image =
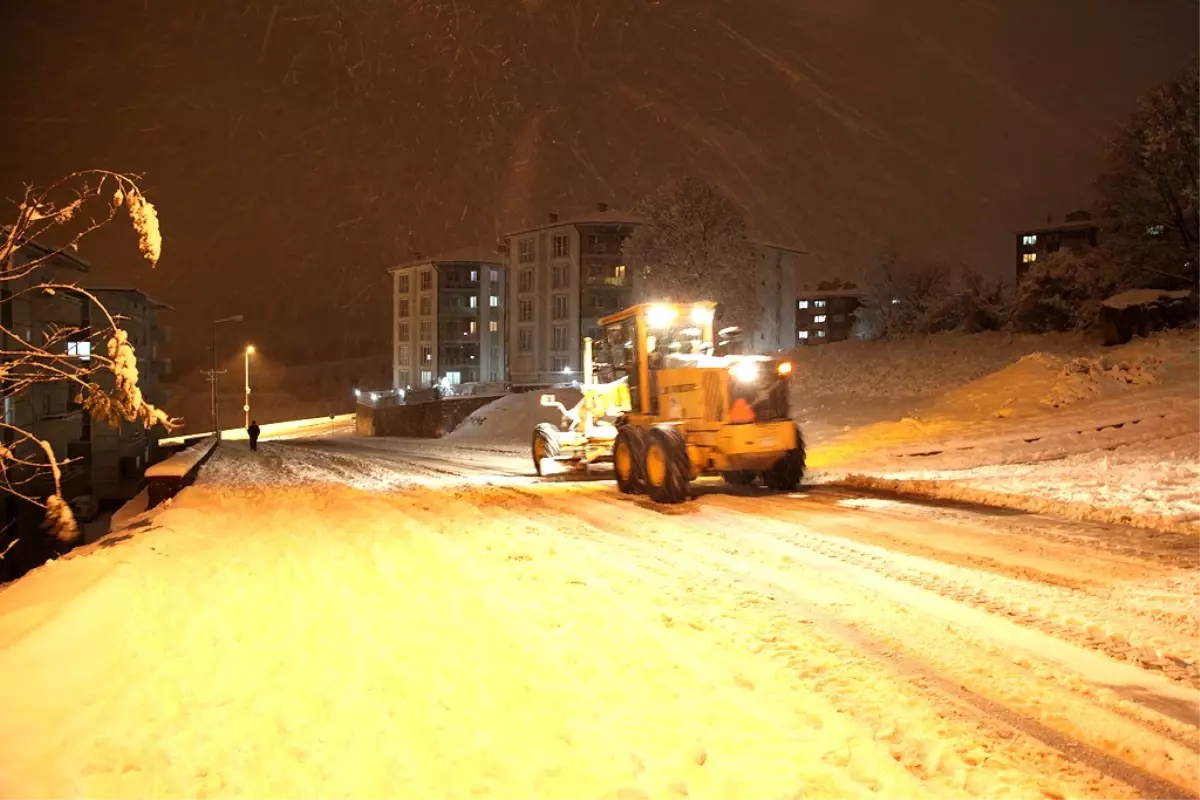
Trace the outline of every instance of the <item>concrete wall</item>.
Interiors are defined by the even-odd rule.
[[[359,404],[356,410],[356,431],[358,435],[425,438],[437,438],[451,431],[475,410],[497,399],[495,396],[460,398],[417,404],[375,408]]]

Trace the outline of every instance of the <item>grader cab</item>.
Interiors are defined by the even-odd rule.
[[[597,348],[598,364],[593,365],[591,340],[585,340],[583,398],[573,410],[563,409],[563,425],[540,424],[533,433],[533,457],[540,475],[546,459],[580,466],[611,461],[622,493],[645,493],[657,503],[678,503],[687,499],[689,483],[702,475],[721,474],[728,483],[748,484],[760,479],[768,488],[790,492],[801,482],[805,469],[805,448],[801,432],[789,417],[788,398],[792,369],[791,362],[761,355],[718,355],[713,339],[714,302],[674,304],[641,304],[599,320],[606,336]],[[543,405],[556,405],[552,395],[543,395]],[[593,366],[601,381],[593,384]]]

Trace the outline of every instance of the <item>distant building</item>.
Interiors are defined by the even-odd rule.
[[[102,503],[130,500],[142,489],[144,468],[160,459],[158,442],[165,432],[160,426],[147,430],[141,423],[123,422],[119,428],[93,423],[88,415],[84,415],[82,439],[89,442],[92,467],[92,494]],[[89,288],[126,332],[137,356],[140,389],[145,400],[159,408],[166,407],[168,395],[161,381],[170,374],[170,360],[161,355],[159,346],[169,342],[169,329],[159,324],[158,314],[173,309],[136,289],[118,288]],[[112,374],[103,373],[97,377],[102,388],[110,392],[114,382]],[[87,309],[92,316],[89,320],[92,325],[108,324],[95,319],[94,311]],[[92,340],[97,345],[103,345],[99,340]]]
[[[795,334],[797,344],[804,346],[847,340],[851,337],[854,323],[854,312],[862,305],[861,292],[854,283],[834,280],[801,287],[796,300]]]
[[[428,389],[440,383],[455,384],[504,380],[505,351],[504,314],[506,304],[504,266],[499,255],[482,247],[431,258],[418,257],[411,262],[388,269],[392,277],[393,315],[392,383],[395,389]]]
[[[0,432],[0,442],[17,456],[45,461],[34,445],[24,442],[14,428],[28,433],[49,444],[57,462],[78,459],[62,466],[61,492],[68,500],[89,493],[91,482],[90,447],[84,436],[86,415],[75,399],[79,390],[65,381],[35,383],[21,391],[11,391],[6,379],[3,406],[5,427]],[[21,245],[11,258],[15,271],[35,260],[47,259],[33,274],[0,282],[0,318],[4,352],[18,352],[28,349],[28,343],[43,341],[43,335],[58,327],[86,330],[86,306],[78,297],[66,292],[47,293],[30,290],[37,284],[47,280],[65,283],[80,283],[90,268],[88,263],[67,252],[61,252],[31,240]],[[45,511],[6,492],[0,499],[0,550],[6,549],[16,539],[16,543],[0,562],[0,580],[16,578],[65,549],[40,531]],[[43,499],[54,491],[53,481],[48,472],[24,473],[19,465],[8,464],[7,481],[32,498]],[[75,342],[62,345],[68,353],[81,347]],[[13,361],[16,357],[0,357],[0,361]],[[3,374],[11,379],[14,375],[6,369]]]
[[[1079,210],[1067,215],[1062,223],[1055,224],[1048,215],[1046,225],[1022,229],[1016,233],[1016,275],[1018,282],[1034,263],[1065,246],[1075,250],[1097,246],[1099,229],[1090,212]]]
[[[599,319],[634,303],[634,282],[621,253],[625,240],[642,221],[630,214],[611,210],[606,203],[598,203],[592,211],[566,218],[551,213],[542,224],[505,235],[511,302],[508,320],[509,379],[516,386],[545,385],[579,378],[583,337],[602,338]],[[751,348],[767,352],[790,348],[795,324],[793,298],[798,259],[805,254],[799,249],[766,243],[755,243],[755,273],[752,279],[758,296],[759,308]]]
[[[598,203],[593,211],[564,220],[552,212],[543,224],[506,234],[507,265],[512,301],[508,316],[509,380],[516,386],[542,385],[578,379],[581,366],[583,337],[601,338],[599,319],[632,304],[632,281],[621,254],[625,239],[639,222],[633,216],[609,210],[606,203]]]
[[[758,298],[758,313],[751,348],[756,352],[765,353],[793,348],[793,339],[797,321],[796,306],[793,300],[796,296],[796,277],[804,251],[785,246],[756,242],[754,246],[756,271],[755,282]]]

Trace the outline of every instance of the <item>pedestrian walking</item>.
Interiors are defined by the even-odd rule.
[[[257,450],[257,444],[260,433],[260,429],[256,421],[253,419],[247,429],[250,444],[250,448],[253,452]]]

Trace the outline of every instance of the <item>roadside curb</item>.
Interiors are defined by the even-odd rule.
[[[1034,496],[976,489],[950,481],[882,478],[862,473],[847,473],[827,482],[850,487],[883,490],[897,494],[965,502],[997,508],[1015,510],[1082,521],[1119,525],[1188,536],[1200,536],[1200,521],[1183,522],[1169,519],[1160,515],[1140,514],[1126,508],[1104,508]]]

